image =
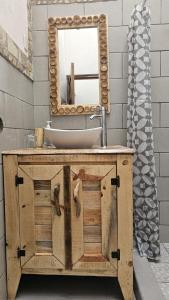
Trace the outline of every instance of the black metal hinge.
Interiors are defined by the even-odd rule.
[[[19,184],[23,184],[24,182],[24,181],[23,177],[18,177],[16,174],[15,179],[15,185],[18,186]]]
[[[115,178],[111,178],[111,185],[116,185],[114,186],[120,187],[120,177],[118,176]]]
[[[115,259],[120,260],[120,249],[117,249],[117,251],[111,253],[112,258],[117,258]]]
[[[21,250],[18,246],[17,253],[17,257],[19,258],[26,255],[26,251],[22,249]]]

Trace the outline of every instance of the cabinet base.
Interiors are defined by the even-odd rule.
[[[45,269],[31,269],[25,268],[22,272],[22,274],[27,274],[44,275],[61,275],[78,276],[88,276],[105,277],[117,277],[117,270],[98,270],[94,272],[95,271],[88,271],[90,270],[85,271],[77,270],[63,270]]]
[[[24,269],[24,273],[23,271],[22,274],[42,275],[59,275],[78,276],[88,276],[93,277],[91,276],[98,277],[117,277],[117,274],[113,273],[114,272],[102,271],[96,272],[76,271],[55,270],[47,269],[49,270],[43,269],[33,269]],[[129,279],[131,280],[125,280],[125,278],[124,276],[122,281],[119,277],[118,279],[124,299],[125,300],[133,300],[133,291],[132,278]],[[9,289],[9,284],[8,287],[8,300],[15,300],[16,295],[20,280],[20,278],[17,278],[17,284],[15,284],[16,288],[15,290]]]

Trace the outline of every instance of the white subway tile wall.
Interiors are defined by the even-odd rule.
[[[5,271],[2,276],[1,274],[0,281],[0,294],[2,298],[2,300],[8,300],[6,296],[6,280]]]
[[[162,0],[162,5],[161,18],[161,22],[164,23],[169,23],[169,13],[168,15],[169,7],[169,1],[167,0]]]
[[[169,76],[169,51],[161,51],[161,76]]]

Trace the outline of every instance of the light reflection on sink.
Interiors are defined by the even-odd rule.
[[[100,140],[102,129],[102,127],[98,127],[96,128],[87,129],[81,130],[65,130],[49,128],[44,128],[44,137],[45,145],[49,146],[53,146],[57,148],[61,148],[63,149],[67,148],[71,149],[75,148],[76,149],[78,148],[83,149],[88,148],[99,147],[100,145]]]

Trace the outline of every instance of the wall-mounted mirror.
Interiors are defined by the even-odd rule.
[[[51,115],[80,114],[90,114],[97,110],[98,106],[103,105],[105,106],[107,112],[109,112],[108,91],[108,73],[107,50],[107,30],[106,15],[101,15],[99,16],[92,16],[80,17],[80,16],[56,18],[49,18],[49,46],[50,86],[51,110]]]
[[[78,29],[59,29],[58,32],[59,61],[59,70],[60,90],[61,104],[72,104],[79,105],[94,104],[99,105],[99,71],[98,48],[98,33],[97,28],[80,28]],[[88,44],[91,47],[87,47]]]

